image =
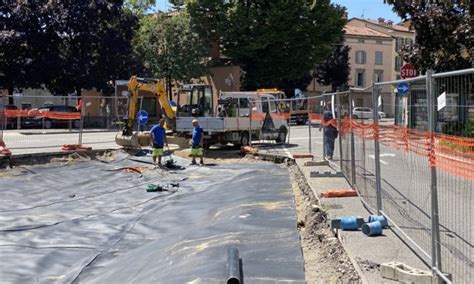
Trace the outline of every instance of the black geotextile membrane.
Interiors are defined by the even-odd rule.
[[[173,157],[185,169],[168,171],[151,169],[151,165],[139,161],[151,162],[151,157],[133,157],[118,151],[112,161],[76,161],[18,168],[0,173],[0,283],[7,283],[192,283],[223,283],[226,279],[226,263],[228,246],[235,246],[239,249],[244,283],[304,283],[304,266],[296,224],[295,210],[288,171],[281,166],[267,163],[229,164],[199,167],[188,167],[189,161]],[[143,174],[114,169],[131,166],[147,168]],[[148,184],[162,185],[170,191],[146,192]]]

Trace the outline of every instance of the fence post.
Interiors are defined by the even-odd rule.
[[[5,101],[7,98],[7,96],[2,96],[4,97],[0,97],[0,136],[0,141],[2,141],[4,140],[3,133],[4,129],[6,129],[6,105]]]
[[[309,153],[312,157],[312,128],[310,114],[310,98],[307,98],[307,116],[308,126],[309,138],[308,145]]]
[[[336,103],[337,107],[336,109],[338,125],[339,133],[338,137],[339,147],[339,152],[340,166],[342,172],[343,166],[343,160],[342,141],[342,135],[341,137],[342,129],[342,120],[341,116],[342,112],[341,100],[339,90],[339,88],[337,88],[336,95]]]
[[[355,188],[356,180],[355,157],[355,142],[352,119],[353,121],[353,104],[352,106],[353,99],[352,94],[352,90],[350,90],[349,93],[349,110],[350,124],[351,152],[351,186]]]
[[[378,116],[379,118],[378,109],[378,101],[380,88],[376,85],[374,80],[372,87],[373,123],[374,127],[374,145],[375,151],[374,155],[375,165],[376,192],[377,214],[380,215],[382,208],[382,196],[381,183],[380,160],[379,133]]]
[[[252,116],[253,104],[251,100],[249,99],[248,98],[249,112],[249,142],[249,146],[252,147]]]
[[[438,202],[437,185],[437,172],[434,164],[435,160],[434,145],[435,141],[434,134],[436,131],[436,113],[435,98],[433,90],[432,70],[427,70],[426,75],[426,91],[428,106],[428,123],[430,138],[429,149],[430,161],[429,159],[430,167],[430,175],[431,183],[430,181],[431,197],[431,222],[432,262],[432,268],[436,268],[438,271],[442,271],[441,260],[441,249],[440,242],[439,221]]]
[[[293,103],[292,99],[289,100],[290,110],[288,126],[288,135],[287,133],[288,142],[286,143],[290,144],[291,127],[292,113]]]
[[[80,109],[80,124],[79,131],[78,144],[82,144],[83,140],[84,117],[84,113],[86,105],[85,103],[84,105],[84,101],[82,101],[82,105]]]

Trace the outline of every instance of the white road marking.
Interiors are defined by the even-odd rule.
[[[381,159],[380,158],[380,163],[385,164],[383,165],[388,165],[388,163]],[[368,157],[375,160],[375,156],[373,155],[369,155]],[[382,156],[381,154],[380,156]]]
[[[395,157],[396,155],[392,153],[383,153],[385,154],[380,154],[380,157],[387,157],[385,156],[390,157]]]

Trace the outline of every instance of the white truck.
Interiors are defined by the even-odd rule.
[[[288,131],[287,121],[289,114],[280,112],[278,103],[273,95],[265,94],[259,94],[256,92],[221,92],[219,95],[218,105],[214,114],[205,116],[193,116],[185,117],[177,115],[176,120],[176,132],[190,133],[192,129],[192,119],[198,119],[200,125],[204,130],[205,136],[205,147],[215,144],[224,144],[231,143],[235,145],[248,145],[251,140],[274,140],[280,143],[285,142]],[[186,104],[181,105],[178,101],[178,115],[180,112],[180,108],[189,109]],[[187,98],[186,102],[200,101],[200,98],[192,99]],[[203,97],[202,101],[210,101]]]

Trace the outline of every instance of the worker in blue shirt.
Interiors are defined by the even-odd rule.
[[[161,118],[158,124],[153,126],[150,131],[150,136],[152,144],[152,149],[153,147],[152,153],[153,163],[155,167],[157,166],[161,166],[161,163],[162,157],[164,153],[164,146],[168,146],[166,135],[166,132],[163,126],[164,126],[164,120],[162,119]],[[157,165],[156,161],[158,157],[158,163]]]
[[[202,165],[204,164],[203,159],[203,140],[204,136],[203,134],[203,130],[199,125],[198,119],[194,119],[192,122],[193,127],[192,134],[191,144],[192,148],[191,151],[192,161],[191,165],[196,165],[196,157],[200,157],[200,164]]]

